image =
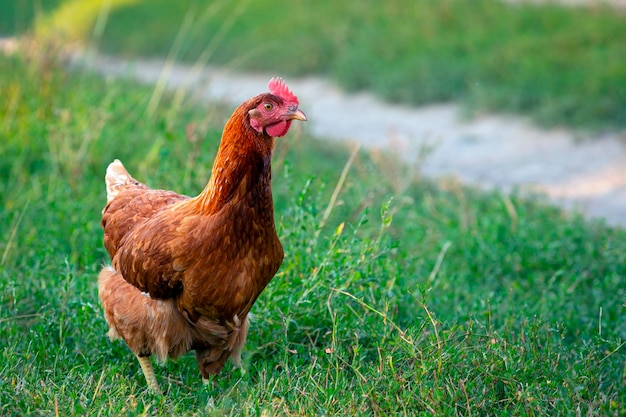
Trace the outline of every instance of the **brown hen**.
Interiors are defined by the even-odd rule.
[[[283,249],[276,232],[271,187],[271,156],[275,137],[285,136],[293,120],[306,120],[296,97],[280,78],[269,81],[269,93],[258,95],[239,106],[227,122],[209,182],[197,197],[191,198],[170,191],[154,190],[132,178],[118,159],[110,164],[106,173],[107,204],[103,211],[104,245],[112,260],[112,265],[104,267],[99,275],[98,288],[111,339],[122,338],[137,356],[150,389],[159,390],[150,359],[151,354],[163,361],[193,350],[203,379],[218,373],[229,357],[238,363],[248,328],[248,313],[259,295],[277,271],[283,261]]]

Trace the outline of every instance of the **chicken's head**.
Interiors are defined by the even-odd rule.
[[[291,125],[292,120],[296,120],[307,121],[306,115],[302,111],[298,109],[299,103],[298,98],[294,95],[281,78],[272,78],[269,82],[268,86],[270,93],[264,94],[260,96],[260,102],[248,112],[251,127],[259,133],[265,133],[271,137],[282,137],[287,133]]]

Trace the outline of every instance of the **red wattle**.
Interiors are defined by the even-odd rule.
[[[291,120],[280,120],[282,121],[266,126],[265,130],[268,135],[272,137],[282,137],[287,133],[289,129],[291,124]]]

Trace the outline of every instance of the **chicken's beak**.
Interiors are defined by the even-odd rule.
[[[307,121],[307,118],[305,114],[300,109],[296,109],[293,111],[289,111],[291,112],[287,113],[286,118],[288,120],[294,120]]]

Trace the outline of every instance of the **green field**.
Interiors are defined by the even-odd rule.
[[[149,393],[135,357],[122,342],[109,342],[96,288],[97,272],[109,260],[101,241],[100,214],[105,201],[104,170],[111,159],[120,158],[134,176],[150,185],[192,195],[200,191],[208,179],[222,128],[233,107],[167,98],[153,111],[152,89],[60,67],[53,52],[34,48],[28,58],[0,56],[0,275],[0,416],[86,415],[376,415],[621,416],[626,414],[626,231],[560,211],[537,198],[481,192],[450,181],[435,183],[420,178],[418,169],[397,164],[397,155],[353,150],[310,137],[298,127],[278,141],[273,161],[273,186],[279,232],[286,254],[282,268],[255,305],[242,371],[229,365],[211,385],[203,386],[192,354],[156,368],[157,379],[168,390],[163,397]],[[322,74],[353,90],[368,89],[390,100],[417,104],[459,100],[469,110],[492,109],[530,114],[542,123],[597,129],[623,129],[626,125],[626,17],[607,8],[569,9],[553,6],[509,6],[493,1],[430,0],[379,2],[252,2],[48,0],[0,2],[0,35],[16,34],[90,41],[105,52],[127,56],[158,56],[242,70],[279,72],[284,75]]]
[[[0,258],[0,415],[236,415],[474,415],[617,416],[626,413],[626,319],[626,231],[563,213],[537,200],[475,191],[450,182],[434,185],[395,161],[394,155],[359,153],[349,165],[351,150],[314,140],[296,129],[276,143],[273,180],[279,232],[287,253],[281,269],[253,308],[254,318],[244,354],[245,373],[228,365],[211,386],[203,386],[192,354],[155,369],[160,383],[168,391],[162,398],[148,392],[136,359],[122,342],[110,343],[96,292],[96,274],[106,259],[99,222],[105,198],[103,174],[112,158],[121,158],[135,177],[151,185],[192,195],[200,191],[208,178],[224,121],[233,109],[166,100],[153,112],[147,112],[151,89],[56,67],[53,57],[39,51],[28,61],[0,56]],[[345,182],[339,179],[345,166]]]
[[[0,7],[0,33],[16,31],[22,33],[35,25],[37,34],[92,41],[107,53],[130,56],[169,56],[186,61],[225,66],[240,70],[279,72],[284,75],[321,74],[331,78],[348,90],[369,90],[390,101],[417,104],[453,101],[463,103],[468,111],[490,110],[527,114],[544,125],[565,125],[587,129],[624,129],[626,125],[626,16],[607,7],[569,8],[552,5],[510,5],[494,0],[406,0],[382,2],[360,0],[304,2],[278,0],[270,3],[249,1],[155,0],[96,0],[66,1],[42,2],[39,24],[29,26],[27,17],[35,14],[30,2],[7,2]],[[56,4],[65,4],[64,8],[54,9]]]

